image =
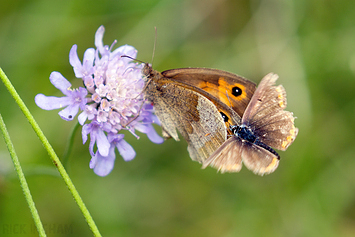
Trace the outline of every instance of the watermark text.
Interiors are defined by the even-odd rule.
[[[11,235],[26,235],[36,233],[38,233],[37,230],[36,226],[34,224],[8,223],[4,223],[0,225],[0,237],[2,234]],[[71,224],[48,224],[44,223],[43,226],[46,233],[47,234],[72,234],[73,232],[73,225]]]

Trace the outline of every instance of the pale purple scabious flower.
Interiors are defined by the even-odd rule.
[[[92,157],[90,166],[97,175],[104,176],[110,173],[114,165],[116,148],[125,161],[132,160],[136,154],[133,148],[124,139],[124,135],[118,132],[123,129],[128,130],[138,138],[136,130],[146,134],[153,143],[162,143],[163,139],[157,134],[152,125],[153,123],[160,124],[158,119],[154,114],[152,105],[144,101],[142,92],[145,82],[141,71],[143,64],[134,63],[132,59],[136,57],[137,51],[133,46],[125,45],[111,51],[116,41],[111,46],[103,45],[104,26],[100,26],[95,35],[95,45],[97,49],[90,48],[85,51],[82,64],[77,54],[77,45],[73,45],[70,51],[69,58],[70,63],[73,67],[76,77],[82,79],[84,87],[80,87],[76,89],[71,89],[71,83],[58,72],[52,72],[50,76],[51,83],[63,93],[65,97],[56,97],[39,94],[34,98],[36,103],[41,109],[49,110],[63,108],[58,114],[65,120],[73,120],[80,110],[82,111],[78,117],[79,124],[83,125],[82,132],[83,143],[87,142],[87,135],[90,134],[89,150]]]

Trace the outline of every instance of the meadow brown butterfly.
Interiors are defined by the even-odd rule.
[[[146,89],[144,91],[145,97],[154,104],[156,114],[161,121],[164,137],[178,140],[177,129],[188,143],[188,149],[191,159],[203,163],[203,168],[210,165],[223,172],[239,172],[242,160],[248,168],[260,175],[270,173],[276,169],[278,165],[279,156],[270,146],[283,150],[292,143],[298,131],[293,125],[293,118],[292,113],[283,110],[286,105],[286,95],[282,86],[276,87],[277,90],[269,84],[264,85],[262,81],[256,92],[256,84],[240,76],[216,69],[194,68],[187,68],[167,70],[161,73],[153,69],[149,64],[145,64],[143,72],[147,79]],[[277,115],[281,111],[284,116],[288,115],[283,132],[272,131],[275,127],[272,123],[280,124],[277,120],[282,118]],[[269,141],[273,139],[282,140],[285,147],[278,146],[277,141]],[[283,135],[284,130],[289,130],[288,137]],[[249,149],[244,143],[249,145],[254,149]],[[258,123],[252,124],[248,123],[251,121]],[[275,120],[270,121],[274,116]]]
[[[179,141],[177,130],[184,138],[188,144],[188,149],[191,159],[200,162],[205,160],[227,140],[228,128],[231,124],[232,119],[227,119],[227,113],[229,118],[233,118],[233,124],[240,123],[240,116],[236,111],[242,115],[256,87],[254,83],[236,75],[219,70],[199,68],[189,68],[168,70],[161,73],[153,69],[149,64],[146,63],[142,73],[146,76],[147,82],[146,87],[144,91],[145,97],[154,104],[155,112],[161,122],[163,131],[163,136],[167,138],[171,137]],[[232,108],[236,108],[235,112]]]

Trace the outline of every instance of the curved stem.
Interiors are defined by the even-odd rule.
[[[24,174],[21,167],[19,160],[16,154],[15,149],[12,142],[9,134],[6,128],[6,126],[0,113],[0,129],[3,135],[6,144],[13,162],[16,171],[24,194],[29,207],[36,226],[40,236],[46,236],[44,229],[34,202]]]
[[[86,207],[79,194],[66,171],[59,159],[54,150],[45,136],[39,126],[26,106],[5,74],[0,67],[0,77],[6,87],[28,120],[37,135],[47,151],[52,161],[57,168],[68,188],[84,216],[91,230],[95,236],[101,236],[101,235],[94,221],[91,216],[89,211]]]

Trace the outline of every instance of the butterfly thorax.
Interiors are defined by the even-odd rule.
[[[231,131],[237,136],[243,140],[245,140],[251,143],[255,143],[255,142],[257,139],[257,137],[256,137],[251,129],[244,125],[235,125],[231,126]]]
[[[243,142],[246,141],[256,145],[263,148],[268,151],[275,155],[278,158],[276,159],[280,159],[280,157],[278,153],[273,149],[269,146],[259,140],[257,136],[255,135],[254,134],[253,130],[251,129],[247,126],[242,124],[243,125],[234,125],[230,126],[230,130],[232,131],[234,135],[240,138]]]

